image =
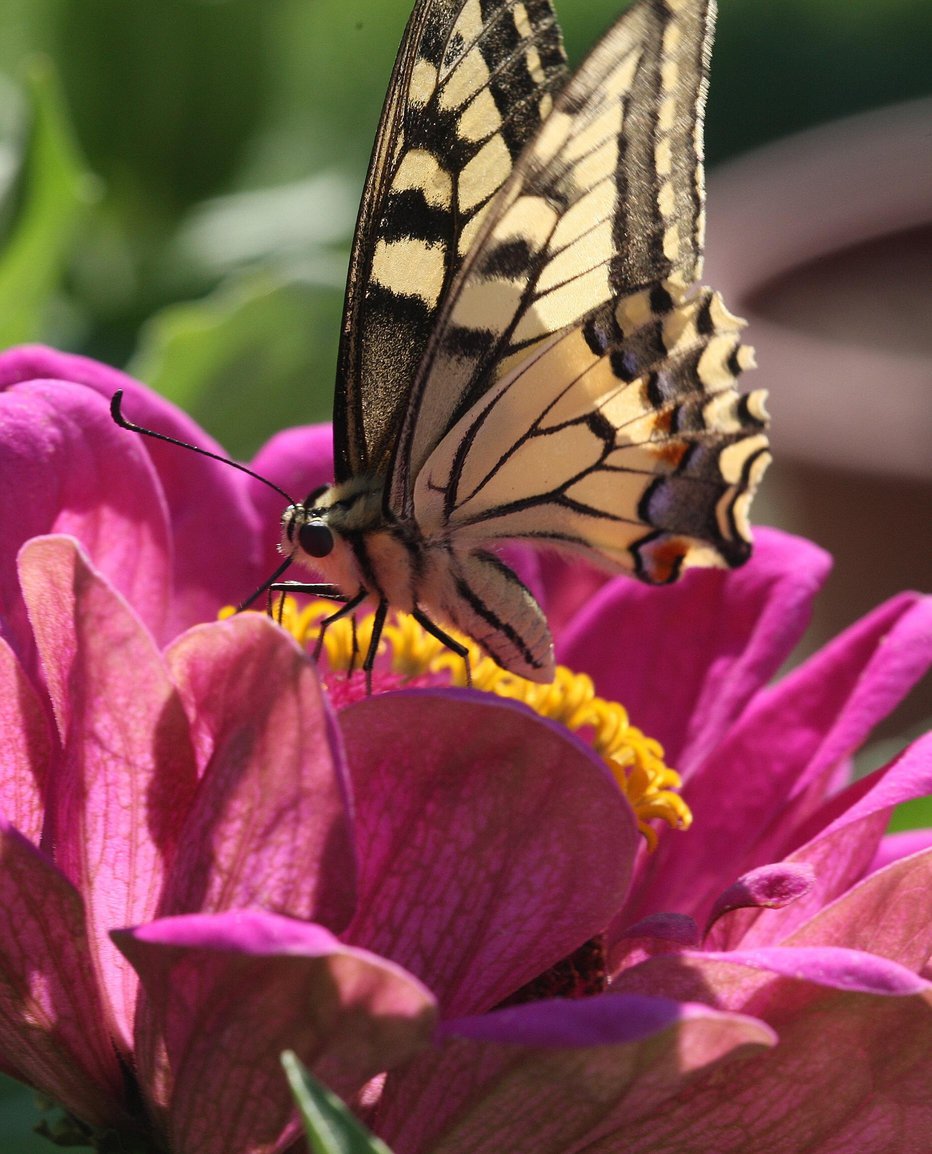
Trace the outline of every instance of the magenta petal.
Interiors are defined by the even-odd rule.
[[[91,359],[38,346],[23,346],[0,354],[0,390],[25,381],[44,379],[70,382],[89,393],[101,396],[107,405],[93,404],[116,439],[105,472],[109,503],[119,503],[129,496],[121,461],[129,453],[150,457],[158,476],[165,502],[148,502],[137,511],[137,518],[153,516],[156,503],[161,513],[167,503],[173,542],[174,591],[164,632],[155,634],[163,641],[198,621],[213,620],[222,606],[240,602],[274,566],[274,558],[263,554],[251,493],[260,484],[231,468],[179,448],[115,428],[106,409],[116,389],[124,390],[124,415],[137,423],[222,455],[222,447],[179,409],[123,373]],[[129,534],[111,533],[115,547],[129,549],[134,539]],[[62,524],[36,527],[28,535],[73,529]],[[73,466],[69,472],[69,484],[81,474]],[[102,562],[93,548],[88,550],[97,565]],[[142,573],[147,568],[143,557],[137,563]],[[45,432],[36,421],[36,436]],[[120,477],[121,485],[112,485],[113,477]],[[162,572],[152,571],[150,581]],[[42,464],[41,452],[34,459]]]
[[[348,923],[355,905],[355,862],[342,748],[313,665],[286,634],[263,615],[247,614],[229,621],[199,627],[182,636],[167,653],[169,667],[189,711],[204,771],[198,793],[181,837],[181,846],[161,913],[207,912],[235,908],[260,908],[318,921],[340,930]]]
[[[751,562],[736,572],[692,570],[677,584],[660,588],[644,586],[627,578],[615,578],[579,615],[564,636],[560,659],[573,668],[591,674],[601,695],[623,703],[634,723],[663,744],[669,762],[688,777],[693,767],[717,743],[752,695],[771,677],[801,635],[809,619],[812,600],[827,575],[831,560],[811,543],[773,530],[760,530]]]
[[[39,844],[44,818],[45,797],[51,756],[51,741],[46,716],[38,697],[9,646],[0,638],[0,812],[25,836],[35,844]]]
[[[696,946],[700,942],[698,928],[694,920],[686,915],[670,913],[651,915],[632,925],[623,933],[622,937],[648,937],[663,941],[668,941],[678,947]]]
[[[932,918],[930,914],[930,896],[932,892],[932,847],[912,857],[900,859],[869,877],[819,912],[784,941],[786,946],[843,946],[877,955],[920,973],[932,956]]]
[[[287,429],[275,435],[257,453],[250,466],[254,471],[280,486],[297,501],[302,501],[314,490],[331,483],[333,479],[333,438],[330,424],[320,424]],[[269,563],[269,573],[274,568],[275,550],[280,540],[281,517],[284,510],[283,498],[267,487],[256,485],[250,491],[260,535]]]
[[[870,872],[877,871],[902,859],[932,847],[932,828],[904,830],[892,833],[883,838],[869,867]]]
[[[584,1149],[602,1154],[653,1154],[668,1147],[680,1154],[738,1154],[809,1151],[813,1154],[875,1154],[924,1150],[929,1135],[928,1059],[932,1043],[932,997],[929,984],[890,962],[850,950],[776,950],[654,959],[620,976],[620,990],[714,1001],[770,1021],[780,1037],[777,1048],[744,1061],[733,1075],[701,1078],[684,1094],[668,1099],[653,1116],[625,1129],[623,1146],[594,1144]]]
[[[180,827],[197,781],[186,715],[152,639],[124,601],[90,567],[72,538],[48,537],[29,541],[20,554],[21,579],[58,726],[62,749],[48,834],[59,866],[86,901],[92,948],[119,1027],[128,1045],[136,993],[136,977],[110,943],[107,933],[115,927],[152,917],[158,901],[166,867],[173,856]]]
[[[602,930],[626,893],[638,840],[632,811],[598,758],[563,729],[510,702],[469,692],[414,691],[363,700],[340,714],[356,801],[357,841],[360,852],[359,911],[345,938],[403,964],[435,990],[446,1016],[487,1009],[560,960]]]
[[[700,1134],[702,1141],[676,1148],[696,1151],[798,1150],[802,1134],[807,1149],[824,1154],[922,1149],[929,1118],[916,1104],[928,1101],[928,1056],[932,1038],[932,985],[897,963],[858,950],[832,947],[778,948],[653,959],[618,976],[618,991],[707,1001],[719,1007],[754,1015],[776,1027],[781,1042],[774,1053],[744,1065],[740,1077],[699,1088],[698,1094],[664,1109],[663,1122]],[[774,1109],[761,1111],[761,1103],[774,1103]]]
[[[905,967],[873,954],[845,947],[820,947],[792,947],[786,946],[705,954],[703,960],[710,962],[719,960],[795,979],[806,979],[836,990],[848,990],[874,994],[903,996],[918,993],[932,994],[932,983],[923,980]]]
[[[694,816],[693,833],[682,839],[665,839],[648,863],[638,894],[637,908],[627,912],[627,920],[664,908],[688,912],[702,921],[716,894],[737,876],[762,863],[780,860],[807,835],[802,825],[819,802],[839,762],[864,741],[875,724],[903,697],[932,659],[932,600],[904,594],[888,603],[851,628],[783,680],[758,694],[722,745],[696,772],[683,793]],[[801,904],[791,908],[800,919],[809,915]],[[850,809],[850,801],[839,797],[833,805]],[[875,847],[865,842],[868,861]]]
[[[107,1030],[107,1015],[97,992],[94,966],[87,941],[83,907],[79,894],[60,872],[16,830],[0,817],[0,973],[0,1058],[4,1070],[54,1098],[90,1124],[112,1122],[121,1113],[122,1076]]]
[[[305,1064],[343,1095],[350,1094],[379,1072],[404,1061],[428,1042],[434,1021],[434,1002],[428,991],[397,967],[368,953],[343,946],[323,928],[268,914],[239,911],[225,914],[171,918],[113,935],[138,971],[146,994],[137,1052],[149,1085],[155,1089],[154,1110],[165,1118],[172,1150],[225,1154],[232,1150],[272,1150],[294,1116],[293,1105],[278,1059],[282,1050],[293,1049]]]
[[[171,549],[167,513],[155,473],[138,438],[129,437],[114,425],[104,400],[85,388],[56,381],[35,381],[0,392],[0,537],[4,543],[0,571],[0,602],[4,607],[3,632],[31,671],[32,643],[22,606],[14,561],[21,544],[33,536],[64,532],[77,538],[100,569],[132,604],[157,636],[165,627],[171,576]]]
[[[816,881],[810,892],[788,908],[759,919],[744,930],[741,945],[747,947],[780,940],[806,921],[863,876],[868,869],[893,807],[901,802],[932,793],[932,737],[932,733],[920,739],[897,757],[891,765],[853,784],[826,805],[825,811],[814,814],[809,824],[819,832],[792,853],[792,861],[812,867]]]
[[[704,1001],[735,1012],[750,1013],[768,1020],[802,1012],[805,1005],[823,997],[826,990],[842,991],[884,997],[932,996],[932,984],[898,963],[852,947],[820,946],[783,946],[713,952],[709,951],[656,957],[620,974],[613,988],[620,993],[660,995],[682,1001]],[[806,983],[809,991],[792,994],[785,981]]]
[[[560,662],[569,664],[564,648],[566,643],[573,645],[577,631],[574,627],[574,618],[591,603],[610,579],[605,572],[590,565],[578,557],[568,558],[554,552],[538,552],[538,571],[541,590],[541,603],[545,609],[549,625],[554,636],[557,657]]]
[[[588,998],[546,1001],[505,1008],[482,1016],[457,1019],[438,1026],[438,1039],[461,1038],[512,1045],[573,1047],[627,1044],[643,1041],[687,1020],[704,1017],[707,1007],[680,1003],[661,997],[616,995],[609,993]]]
[[[795,792],[799,794],[811,783],[818,783],[866,741],[875,726],[889,715],[932,665],[932,597],[907,592],[886,602],[841,635],[771,692],[781,700],[783,727],[796,730],[796,749],[810,747],[812,752],[804,774],[796,782]],[[819,735],[818,745],[812,741],[812,730]]]
[[[773,865],[760,867],[745,874],[723,892],[714,903],[705,928],[705,936],[723,916],[733,911],[745,909],[781,909],[805,896],[813,889],[815,874],[813,867],[805,863],[780,863]],[[706,942],[714,948],[718,943]]]
[[[532,1151],[536,1154],[563,1154],[570,1150],[628,1151],[629,1129],[654,1117],[662,1127],[666,1101],[730,1059],[745,1058],[775,1042],[773,1032],[759,1021],[694,1005],[679,1005],[662,998],[601,996],[592,999],[530,1004],[470,1019],[457,1019],[444,1027],[439,1052],[424,1055],[387,1079],[379,1109],[379,1131],[397,1154],[443,1150],[444,1154],[500,1154],[504,1151]],[[666,1148],[657,1132],[654,1152]]]
[[[698,928],[692,918],[682,914],[654,914],[636,923],[620,934],[611,957],[611,972],[615,973],[659,954],[677,953],[698,946],[700,941]]]

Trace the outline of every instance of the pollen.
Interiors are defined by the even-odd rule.
[[[679,830],[689,829],[692,813],[678,792],[682,783],[678,773],[666,765],[662,746],[631,723],[622,704],[599,698],[590,677],[558,665],[553,683],[543,686],[502,670],[468,638],[449,628],[448,632],[469,649],[468,665],[406,614],[396,614],[385,625],[378,659],[392,689],[416,678],[423,685],[425,675],[440,678],[452,686],[465,687],[470,672],[472,688],[524,703],[541,716],[558,722],[587,741],[604,762],[631,805],[649,851],[658,845],[657,821]],[[355,623],[347,616],[329,624],[320,637],[322,622],[336,610],[332,602],[313,601],[301,609],[292,598],[285,597],[275,616],[303,647],[322,647],[331,676],[359,667],[360,655],[367,652],[373,620],[369,614]]]

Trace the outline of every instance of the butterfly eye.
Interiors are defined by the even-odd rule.
[[[313,520],[301,525],[297,535],[301,549],[310,556],[320,558],[330,555],[334,547],[334,537],[332,531],[323,521]]]

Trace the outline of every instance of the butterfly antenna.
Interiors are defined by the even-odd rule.
[[[123,416],[122,409],[123,390],[117,390],[112,397],[110,407],[112,419],[121,428],[162,441],[175,446],[189,450],[232,467],[259,481],[279,494],[291,505],[297,504],[293,498],[276,484],[237,461],[165,434],[132,423]],[[267,587],[263,586],[250,598],[250,602]],[[280,575],[284,570],[284,565],[271,580]]]

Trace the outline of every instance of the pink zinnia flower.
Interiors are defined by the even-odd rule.
[[[918,678],[932,657],[932,608],[909,594],[882,607],[776,686],[765,686],[802,631],[827,563],[818,549],[775,532],[760,532],[756,557],[739,573],[701,573],[659,592],[529,557],[524,571],[548,604],[562,662],[591,674],[600,697],[621,701],[681,771],[694,825],[646,853],[635,813],[600,756],[561,725],[493,695],[439,687],[372,696],[333,713],[310,662],[276,626],[257,617],[198,625],[257,585],[272,563],[278,501],[239,473],[114,429],[106,409],[111,392],[122,386],[130,418],[211,447],[207,437],[134,382],[90,361],[27,348],[0,356],[5,549],[0,557],[7,753],[0,792],[6,860],[0,958],[0,1059],[5,1070],[52,1095],[87,1124],[138,1130],[179,1152],[279,1150],[293,1135],[276,1051],[289,1046],[350,1101],[399,1154],[488,1151],[919,1151],[928,1129],[924,1065],[931,1041],[927,836],[883,837],[891,806],[930,789],[932,754],[928,737],[865,780],[846,786],[847,759]],[[294,429],[269,444],[253,465],[295,493],[330,478],[326,432]]]

